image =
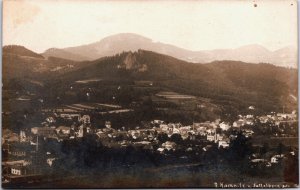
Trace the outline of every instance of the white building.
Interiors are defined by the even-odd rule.
[[[90,116],[88,115],[83,115],[80,120],[81,121],[85,124],[90,124]]]
[[[218,143],[218,147],[219,149],[222,145],[223,148],[228,148],[229,146],[229,142],[224,140],[220,140]]]
[[[277,163],[280,161],[278,160],[284,157],[284,155],[282,154],[280,155],[275,155],[272,157],[271,158],[271,163]]]
[[[106,121],[105,124],[106,129],[107,128],[111,128],[111,122],[110,121]]]
[[[20,133],[20,142],[26,142],[27,140],[26,136],[25,131],[21,130]]]
[[[219,124],[219,126],[222,130],[226,131],[232,127],[227,123],[223,122]]]

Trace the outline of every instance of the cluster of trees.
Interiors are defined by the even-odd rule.
[[[258,152],[261,155],[265,155],[271,150],[277,152],[278,154],[285,153],[291,149],[280,143],[274,150],[267,144],[262,145],[264,146],[258,148],[253,147],[250,141],[242,133],[238,133],[236,139],[232,141],[227,149],[220,148],[214,143],[202,143],[200,147],[192,146],[197,141],[189,140],[183,140],[180,135],[176,134],[169,137],[165,134],[158,134],[159,144],[154,144],[152,149],[150,148],[146,149],[140,146],[114,147],[109,148],[103,145],[100,139],[95,135],[88,135],[80,139],[71,139],[61,142],[45,140],[41,140],[40,150],[45,152],[50,151],[60,158],[55,160],[52,169],[54,173],[59,173],[66,172],[66,174],[73,174],[77,172],[81,174],[90,174],[96,172],[110,171],[116,168],[121,169],[131,168],[137,171],[147,168],[157,168],[168,165],[199,163],[203,163],[201,167],[205,171],[205,167],[213,166],[228,167],[245,175],[270,175],[279,175],[284,174],[286,182],[296,182],[298,174],[293,164],[297,163],[297,157],[289,155],[279,167],[264,169],[266,168],[251,168],[249,164],[251,155]],[[162,154],[155,150],[160,146],[159,145],[167,141],[171,141],[177,143],[177,149],[168,151]],[[207,151],[203,151],[203,147],[210,145]],[[194,147],[187,152],[187,147]]]
[[[285,135],[294,136],[298,136],[298,122],[293,122],[287,123],[289,122],[282,123],[277,126],[272,122],[263,123],[257,122],[253,125],[255,126],[243,126],[243,128],[249,128],[253,130],[256,135],[273,136],[275,136],[277,133],[277,136]]]

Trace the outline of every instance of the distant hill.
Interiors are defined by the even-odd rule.
[[[37,58],[44,59],[44,57],[43,56],[32,51],[28,49],[23,46],[13,45],[7,45],[9,46],[4,46],[2,50],[3,50],[3,53],[7,53],[21,56],[24,56]]]
[[[230,60],[247,62],[252,63],[270,63],[279,66],[297,68],[297,50],[292,47],[286,47],[275,51],[271,51],[261,46],[256,44],[244,46],[234,49],[223,49],[199,51],[192,51],[159,42],[154,42],[150,39],[136,34],[128,33],[122,33],[115,35],[109,36],[97,42],[85,45],[60,49],[49,49],[42,54],[45,56],[53,56],[80,61],[85,60],[94,60],[106,56],[110,56],[127,51],[136,51],[139,49],[143,49],[169,55],[175,58],[195,63],[206,63],[218,60]]]
[[[225,49],[208,51],[204,51],[207,56],[205,59],[209,62],[217,60],[230,60],[241,61],[251,63],[268,63],[276,65],[276,66],[289,67],[297,68],[297,51],[295,48],[291,47],[286,47],[275,51],[271,51],[259,45],[254,44],[252,45],[242,46],[242,47],[234,49]]]
[[[70,60],[54,57],[50,57],[46,58],[22,46],[9,45],[3,47],[2,61],[2,72],[4,81],[10,79],[16,78],[31,77],[42,77],[39,75],[45,75],[45,73],[63,73],[70,70],[77,68],[81,63]]]
[[[90,65],[64,74],[56,78],[63,82],[70,83],[79,80],[98,78],[105,80],[117,80],[121,81],[126,80],[143,80],[152,81],[159,86],[178,92],[209,98],[219,104],[237,107],[242,106],[246,107],[252,105],[264,110],[272,111],[289,105],[291,101],[289,97],[291,94],[297,97],[297,70],[278,67],[268,64],[252,64],[234,61],[218,61],[207,64],[195,64],[176,59],[172,57],[144,50],[140,50],[136,52],[127,52],[116,55],[91,62]],[[290,104],[297,105],[297,100]]]
[[[52,49],[49,49],[43,53],[43,56],[47,58],[50,57],[55,57],[71,60],[81,61],[88,60],[90,59],[87,57],[72,53],[62,49],[54,48],[50,48]]]

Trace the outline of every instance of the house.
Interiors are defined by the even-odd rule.
[[[32,129],[31,127],[31,132],[35,135],[37,135],[47,137],[51,137],[56,136],[56,134],[55,127],[33,127]]]
[[[62,126],[58,126],[60,127],[56,128],[56,132],[57,134],[61,133],[65,135],[71,134],[70,133],[70,127]]]
[[[194,126],[197,127],[204,127],[208,129],[208,128],[212,128],[213,129],[217,128],[217,127],[216,123],[208,121],[200,123],[195,123]]]
[[[215,141],[215,135],[207,135],[207,140],[210,141]]]
[[[229,146],[229,142],[224,140],[220,140],[218,143],[218,147],[219,149],[222,145],[223,148],[228,148]]]
[[[87,133],[87,127],[85,125],[81,125],[79,128],[78,134],[77,137],[82,137],[86,135]]]
[[[24,157],[28,155],[32,152],[33,152],[35,147],[32,146],[28,143],[14,143],[10,145],[9,146],[8,153],[13,156],[18,157]]]
[[[266,123],[271,120],[270,119],[270,118],[266,116],[262,116],[260,117],[259,118],[260,122],[262,123]]]
[[[170,149],[175,150],[176,147],[176,143],[174,142],[166,141],[166,142],[162,144],[162,148],[169,150],[172,150]]]
[[[191,126],[183,126],[185,127],[181,127],[180,126],[179,131],[181,135],[185,135],[189,133],[188,132],[191,130]]]
[[[203,151],[205,151],[205,152],[209,150],[211,147],[212,149],[212,145],[208,145],[204,147],[203,146]]]
[[[27,171],[26,166],[20,165],[15,165],[11,167],[11,174],[14,175],[19,175],[17,176],[26,175],[27,173]]]
[[[271,163],[279,163],[279,161],[285,156],[282,154],[280,155],[275,155],[272,157],[271,158]]]
[[[20,133],[20,142],[27,142],[26,134],[25,131],[21,130]]]
[[[110,121],[106,121],[105,124],[106,129],[107,128],[111,128],[111,122]]]
[[[249,125],[254,125],[254,123],[252,119],[246,119],[246,124]]]
[[[223,122],[219,124],[219,126],[222,130],[226,131],[232,127],[227,123]]]
[[[65,113],[61,113],[60,112],[59,117],[70,120],[75,119],[78,121],[80,121],[80,114],[73,114]]]
[[[239,119],[239,120],[234,122],[233,125],[233,127],[237,128],[241,128],[240,127],[245,125],[245,123],[243,119]]]
[[[252,115],[246,115],[246,118],[249,119],[253,119],[255,117]]]
[[[212,142],[212,141],[216,143],[219,141],[222,141],[224,139],[224,135],[215,133],[213,134],[208,134],[207,136],[207,140]]]
[[[181,132],[181,130],[177,128],[173,128],[172,131],[173,134],[180,134]]]
[[[154,119],[153,124],[159,124],[159,125],[164,123],[164,121],[160,120],[155,120]]]
[[[148,145],[152,143],[148,141],[140,141],[138,142],[134,142],[134,144]]]
[[[9,153],[12,153],[10,154],[14,156],[21,157],[26,156],[26,151],[20,150],[14,150]]]
[[[196,130],[198,134],[202,136],[206,135],[206,127],[201,126],[202,127],[198,127]]]
[[[210,135],[217,133],[216,132],[216,130],[214,129],[206,129],[206,133]]]
[[[14,134],[11,130],[7,129],[3,129],[2,132],[2,144],[5,142],[19,142],[19,135],[15,133]]]
[[[256,108],[253,106],[249,106],[248,109],[250,110],[254,110]]]
[[[161,131],[166,132],[169,130],[169,126],[165,124],[160,124],[159,126],[161,130]]]
[[[138,130],[129,130],[128,133],[129,137],[131,137],[135,140],[141,137],[141,132]]]
[[[53,165],[53,161],[57,159],[55,158],[47,158],[47,161],[46,159],[47,164],[51,167]]]
[[[252,159],[251,162],[252,163],[262,163],[267,161],[264,159],[254,158],[256,159]]]
[[[10,169],[10,173],[13,175],[19,175],[17,176],[25,175],[29,173],[30,173],[30,171],[28,167],[29,165],[30,167],[31,163],[30,161],[22,160],[16,160],[18,161],[13,161],[3,162],[2,165],[8,167]]]
[[[159,151],[161,153],[166,149],[162,148],[158,148],[157,151]]]
[[[90,116],[88,115],[83,115],[80,119],[81,122],[85,124],[90,124],[91,123],[90,120]]]
[[[243,130],[243,133],[247,138],[252,136],[254,134],[253,130],[248,129],[244,129],[246,130]]]
[[[47,119],[46,117],[46,121],[49,123],[53,123],[57,121],[52,117],[48,117]]]

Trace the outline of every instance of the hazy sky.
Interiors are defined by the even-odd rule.
[[[260,44],[272,50],[291,45],[297,47],[297,1],[293,0],[235,1],[222,0],[216,1],[137,1],[130,0],[126,1],[60,0],[4,0],[3,7],[3,45],[13,44],[22,45],[39,53],[54,46],[58,48],[82,45],[98,41],[107,36],[119,33],[136,33],[160,42],[171,44],[191,50],[197,50],[227,48],[235,48],[243,45],[254,44]]]

